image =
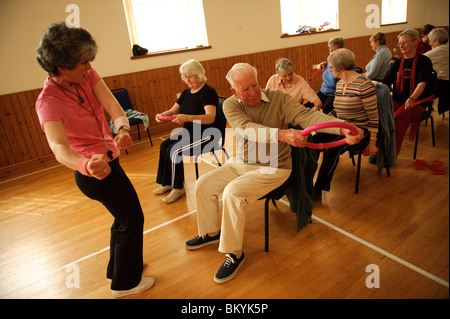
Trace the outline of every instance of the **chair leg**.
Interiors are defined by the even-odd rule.
[[[195,167],[196,175],[196,179],[197,181],[199,177],[198,168],[198,164],[199,163],[195,162]]]
[[[274,198],[272,197],[271,196],[271,200],[274,206],[276,206],[276,202]]]
[[[414,150],[413,159],[416,159],[417,150],[419,135],[419,134],[418,132],[416,136]]]
[[[435,146],[435,140],[434,125],[434,121],[433,116],[430,116],[431,127],[432,139],[432,144],[434,148]]]
[[[269,250],[269,205],[270,199],[268,196],[265,201],[265,252],[268,252]]]
[[[221,166],[221,164],[217,156],[214,151],[211,151],[211,152],[215,158],[215,159],[218,164],[220,168]]]
[[[227,159],[229,159],[229,156],[225,148],[222,147],[223,152],[224,152]]]
[[[357,171],[356,176],[355,189],[355,193],[358,193],[359,189],[360,170],[361,164],[361,157],[362,151],[358,151],[358,156]]]
[[[355,166],[355,164],[354,155],[352,151],[350,151],[349,154],[352,161],[353,166]]]
[[[387,177],[390,177],[390,170],[388,165],[385,159],[385,167],[387,175]]]
[[[136,124],[137,127],[138,139],[140,142],[140,128],[139,124]]]
[[[149,140],[151,144],[152,147],[153,145],[152,141],[149,131],[148,127],[147,130],[146,129],[148,136]]]
[[[384,143],[382,141],[380,145],[380,146],[382,154],[383,154],[384,166],[386,170],[387,176],[390,177],[390,171],[387,158],[387,154]]]

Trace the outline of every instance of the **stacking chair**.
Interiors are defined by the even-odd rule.
[[[219,166],[222,166],[215,152],[217,150],[223,151],[228,160],[229,156],[225,148],[224,149],[225,137],[226,127],[227,121],[225,116],[223,112],[223,103],[226,98],[222,96],[219,96],[219,101],[218,105],[216,109],[216,116],[212,126],[219,129],[221,135],[221,139],[213,148],[210,152],[213,155]],[[204,153],[195,155],[194,159],[196,175],[197,180],[199,176],[198,163],[198,157]]]
[[[290,211],[296,213],[296,218],[297,232],[299,231],[311,222],[312,210],[314,204],[314,200],[313,180],[315,172],[317,168],[317,162],[316,151],[312,149],[295,147],[291,146],[292,166],[292,171],[288,179],[282,185],[263,196],[258,200],[265,200],[264,217],[265,215],[265,251],[269,252],[269,205],[271,201],[275,207],[277,202],[275,201],[286,195],[290,203]],[[293,128],[299,129],[298,126]]]
[[[429,119],[430,119],[432,139],[432,146],[435,147],[434,121],[432,114],[434,110],[433,105],[433,101],[430,101],[423,104],[426,108],[426,111],[421,114],[420,124],[421,123],[425,120],[425,125],[427,124],[428,120]],[[434,97],[435,86],[436,88],[437,75],[436,71],[433,70],[432,75],[431,82],[433,94]],[[418,143],[420,128],[417,132],[415,139],[415,143],[414,150],[413,159],[416,159]]]
[[[396,161],[395,132],[395,127],[393,111],[393,103],[389,88],[385,85],[380,83],[376,83],[376,89],[379,118],[379,128],[377,136],[377,146],[379,150],[376,157],[376,161],[379,175],[385,167],[388,178],[390,176],[390,172],[389,167],[395,165]],[[359,185],[361,162],[362,153],[364,149],[354,149],[350,148],[349,154],[355,166],[355,162],[353,156],[358,155],[357,169],[356,174],[355,189],[355,193],[358,193],[359,189]]]
[[[437,106],[438,108],[438,114],[442,114],[442,118],[445,118],[445,112],[448,112],[450,107],[450,100],[449,96],[450,88],[450,84],[449,80],[437,79],[436,82],[435,92],[435,96],[438,100]]]
[[[125,112],[127,116],[129,121],[130,127],[136,125],[137,127],[138,137],[140,141],[140,132],[139,125],[142,124],[145,126],[144,119],[142,119],[146,117],[148,122],[148,117],[145,113],[141,113],[134,110],[133,104],[132,104],[127,90],[123,88],[117,89],[111,91]],[[153,146],[152,140],[149,132],[148,125],[146,129],[151,146]]]
[[[279,187],[273,190],[258,200],[265,200],[264,216],[265,224],[265,251],[268,252],[269,250],[269,205],[271,201],[275,207],[276,205],[276,201],[285,195],[285,191],[290,188],[296,185],[296,182],[294,177],[296,173],[292,172],[287,180]]]

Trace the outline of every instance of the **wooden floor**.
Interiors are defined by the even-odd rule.
[[[153,147],[145,140],[121,156],[121,163],[137,190],[145,213],[144,260],[149,264],[143,275],[155,277],[156,283],[150,290],[127,298],[170,299],[224,298],[285,299],[321,298],[326,299],[407,299],[412,298],[449,299],[449,119],[435,114],[436,147],[431,146],[430,126],[422,126],[417,158],[427,161],[442,160],[446,175],[433,175],[431,169],[415,170],[413,163],[413,143],[406,140],[396,166],[391,168],[391,177],[381,174],[364,157],[359,194],[354,193],[355,169],[346,155],[342,156],[332,184],[332,188],[314,207],[312,223],[297,234],[294,214],[290,212],[285,198],[270,208],[270,252],[264,252],[264,234],[263,201],[253,204],[248,209],[244,242],[246,260],[235,279],[223,285],[216,284],[212,278],[225,257],[217,251],[217,246],[209,246],[197,251],[186,251],[184,242],[196,236],[195,171],[192,163],[185,163],[187,196],[170,206],[162,202],[162,197],[154,195],[159,146],[163,138],[153,138]],[[109,252],[109,230],[113,219],[101,205],[84,197],[74,184],[72,171],[58,165],[49,169],[0,180],[0,298],[108,298],[113,298],[105,276]],[[200,166],[200,174],[214,168],[214,159],[206,155]],[[374,283],[377,268],[379,272],[379,288],[368,288],[366,282]],[[229,133],[226,146],[231,154],[233,141]]]

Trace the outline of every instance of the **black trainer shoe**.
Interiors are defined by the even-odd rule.
[[[238,260],[235,255],[230,253],[225,255],[227,256],[225,261],[219,269],[216,274],[214,278],[214,281],[221,284],[229,281],[232,280],[235,276],[238,270],[243,263],[245,259],[245,255],[243,251],[241,256]]]
[[[215,236],[211,237],[207,234],[204,236],[199,236],[193,239],[188,241],[185,243],[186,247],[186,249],[191,250],[202,248],[203,246],[219,242],[220,238],[220,232]]]

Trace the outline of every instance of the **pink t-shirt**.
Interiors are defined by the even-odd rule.
[[[268,81],[265,88],[279,89],[288,93],[296,100],[302,104],[304,98],[313,103],[318,97],[317,95],[307,82],[300,76],[294,73],[292,83],[286,86],[283,82],[281,76],[275,73]]]
[[[76,84],[78,91],[73,87],[67,88],[75,93],[79,93],[85,101],[82,104],[78,102],[78,97],[74,94],[68,92],[56,84],[50,77],[45,81],[44,86],[36,102],[36,111],[38,115],[41,126],[47,121],[57,121],[63,124],[70,143],[70,148],[79,154],[84,157],[90,158],[95,154],[104,154],[110,160],[106,152],[111,149],[114,159],[120,155],[120,150],[114,145],[112,136],[106,121],[103,107],[93,92],[93,87],[102,79],[95,70],[91,69],[87,73],[85,80],[81,83]]]

